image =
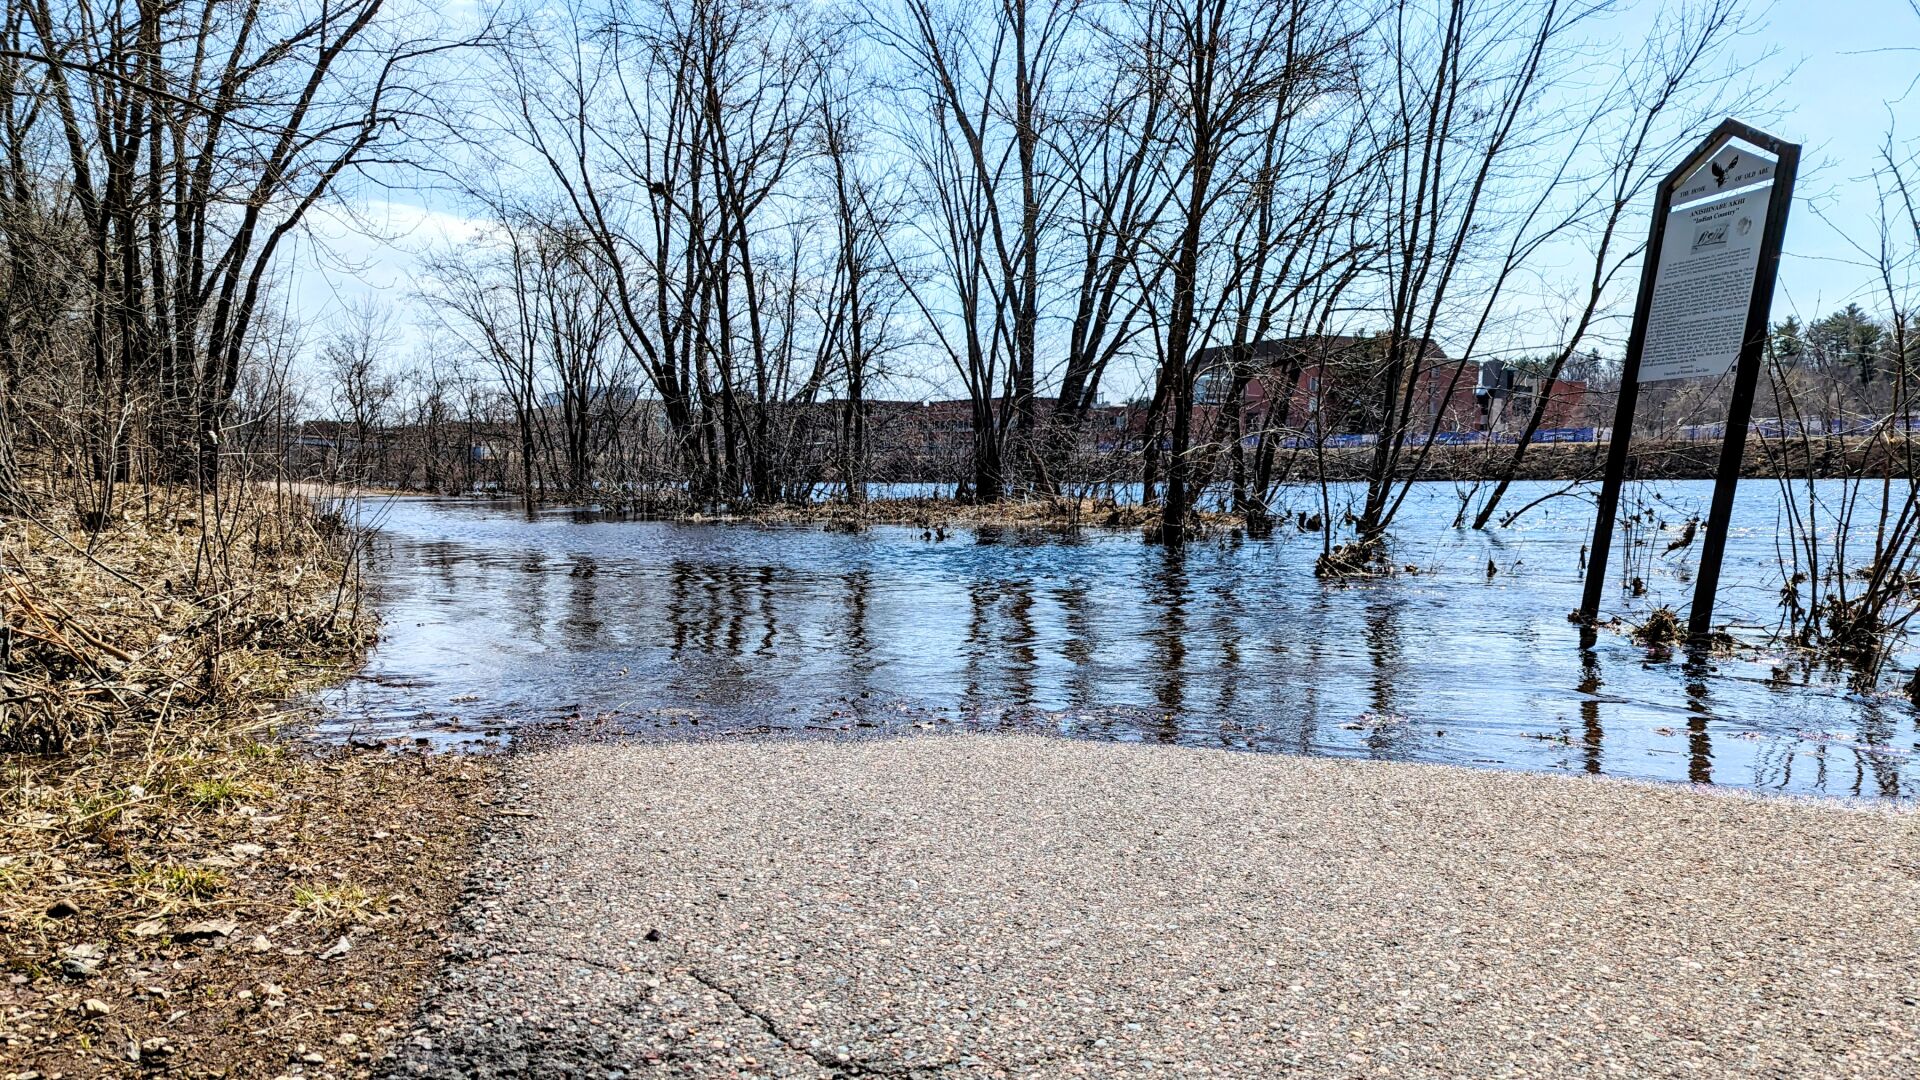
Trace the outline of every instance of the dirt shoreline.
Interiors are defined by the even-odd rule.
[[[312,516],[303,500],[241,494],[222,512],[221,581],[206,583],[210,505],[176,491],[126,499],[132,509],[92,533],[58,517],[3,522],[7,706],[0,730],[0,1077],[365,1077],[411,1020],[491,805],[494,760],[319,749],[298,739],[308,694],[352,669],[366,640],[364,623],[340,618],[351,549],[336,523]]]
[[[445,919],[458,897],[488,806],[492,763],[470,758],[396,758],[364,753],[318,754],[294,748],[280,761],[247,773],[264,797],[173,826],[170,841],[149,851],[168,867],[218,876],[217,892],[177,902],[150,902],[132,922],[81,889],[62,895],[73,914],[47,914],[41,929],[9,929],[6,985],[0,988],[0,1076],[33,1071],[46,1078],[170,1075],[364,1077],[411,1021],[424,984],[436,967]]]

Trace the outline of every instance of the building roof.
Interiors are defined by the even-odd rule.
[[[1265,366],[1272,366],[1285,360],[1297,358],[1306,361],[1330,359],[1344,353],[1356,353],[1385,341],[1383,335],[1308,335],[1287,338],[1257,341],[1246,347],[1248,358]],[[1202,370],[1222,365],[1228,360],[1234,350],[1234,346],[1218,346],[1202,350],[1198,358]],[[1430,339],[1423,339],[1422,359],[1446,361],[1451,359],[1442,347]]]

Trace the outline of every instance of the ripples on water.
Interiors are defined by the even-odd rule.
[[[978,530],[928,542],[917,528],[877,527],[854,536],[811,529],[604,520],[594,513],[553,509],[530,516],[501,503],[406,498],[375,506],[383,636],[363,673],[328,695],[325,736],[456,742],[505,738],[522,723],[565,720],[634,732],[711,734],[923,725],[1043,729],[1093,737],[1612,775],[1844,796],[1909,797],[1916,793],[1917,714],[1901,696],[1852,694],[1839,676],[1805,670],[1783,654],[1717,658],[1700,667],[1603,632],[1587,652],[1566,617],[1580,597],[1579,553],[1592,525],[1590,504],[1558,499],[1504,532],[1453,530],[1454,486],[1434,483],[1418,489],[1395,531],[1395,560],[1421,572],[1333,588],[1311,576],[1321,537],[1284,530],[1270,542],[1221,537],[1173,553],[1129,533]],[[1718,616],[1768,626],[1776,619],[1775,487],[1755,482],[1743,489]],[[1685,608],[1694,548],[1654,564],[1645,599],[1614,601],[1625,614],[1659,602]],[[1675,523],[1708,499],[1708,482],[1661,485],[1655,513]],[[1516,507],[1539,492],[1515,491]]]

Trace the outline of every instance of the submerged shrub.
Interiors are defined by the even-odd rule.
[[[1672,607],[1663,605],[1652,610],[1646,621],[1633,627],[1629,635],[1637,642],[1647,647],[1665,647],[1680,643],[1687,637],[1686,625]]]
[[[1346,578],[1374,576],[1387,572],[1386,549],[1383,540],[1371,539],[1338,545],[1317,558],[1315,568],[1316,576],[1324,580],[1337,580]]]

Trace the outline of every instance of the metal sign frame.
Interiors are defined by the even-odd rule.
[[[1650,236],[1623,365],[1621,386],[1590,551],[1582,605],[1576,615],[1587,626],[1596,621],[1606,582],[1608,562],[1639,392],[1641,362],[1673,192],[1732,140],[1744,141],[1774,157],[1776,162],[1743,336],[1736,364],[1733,390],[1689,620],[1689,637],[1697,642],[1708,639],[1737,484],[1744,460],[1748,428],[1770,322],[1770,309],[1801,148],[1736,120],[1724,119],[1658,187]]]

